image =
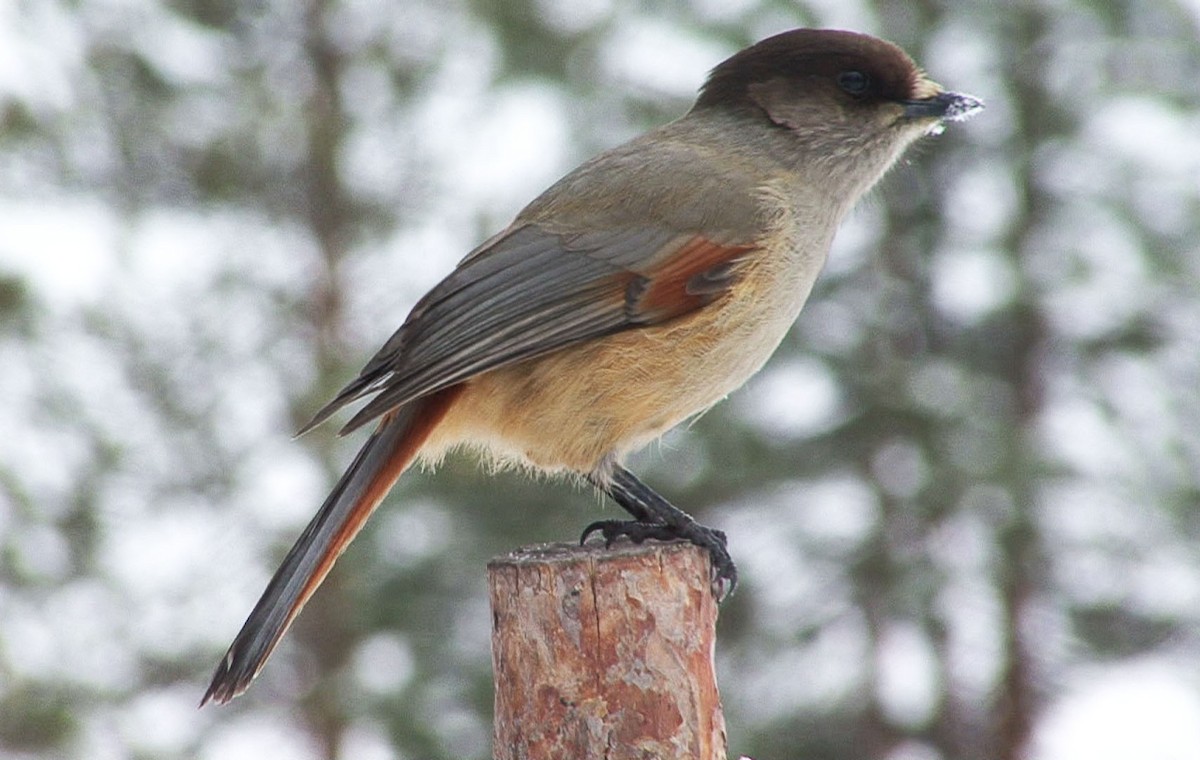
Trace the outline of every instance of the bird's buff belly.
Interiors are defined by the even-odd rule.
[[[501,462],[514,462],[549,471],[591,472],[610,457],[618,457],[649,442],[680,422],[708,408],[741,385],[762,366],[784,337],[809,290],[810,283],[791,283],[801,286],[775,299],[754,298],[754,291],[737,293],[666,325],[626,331],[474,377],[427,444],[425,454],[434,457],[460,444],[479,449]]]

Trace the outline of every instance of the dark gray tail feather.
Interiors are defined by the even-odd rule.
[[[243,692],[259,672],[294,619],[342,551],[416,454],[428,433],[444,413],[447,403],[438,404],[436,396],[414,402],[385,416],[285,558],[217,668],[200,704],[210,702],[225,703]],[[430,419],[430,405],[443,407]]]

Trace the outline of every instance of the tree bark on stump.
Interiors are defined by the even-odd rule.
[[[710,587],[710,565],[706,552],[689,544],[648,542],[640,546],[621,541],[613,546],[554,544],[522,549],[491,561],[487,566],[493,623],[492,647],[495,684],[494,760],[644,760],[648,758],[726,759],[726,734],[713,663],[717,606]]]

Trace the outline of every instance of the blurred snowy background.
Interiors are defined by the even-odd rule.
[[[195,710],[208,676],[279,561],[361,439],[335,440],[330,426],[296,441],[289,435],[352,375],[454,262],[576,162],[685,111],[709,67],[753,40],[801,24],[862,29],[901,43],[943,84],[983,97],[989,109],[918,148],[851,219],[799,324],[763,375],[708,415],[638,458],[639,472],[682,506],[728,531],[744,584],[723,609],[718,657],[732,756],[786,758],[1183,760],[1200,754],[1200,1],[1077,2],[696,0],[655,5],[599,0],[300,0],[0,0],[0,618],[0,755],[13,758],[489,758],[491,694],[484,561],[519,544],[570,538],[600,513],[597,498],[578,488],[480,472],[470,457],[454,457],[436,474],[411,473],[344,558],[252,690],[230,706]]]

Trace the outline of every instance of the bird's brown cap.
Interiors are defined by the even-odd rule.
[[[733,107],[750,104],[750,86],[779,78],[792,79],[815,78],[834,82],[850,97],[898,102],[927,99],[941,93],[941,88],[929,79],[902,49],[891,43],[865,34],[838,30],[797,29],[775,35],[737,53],[713,69],[701,91],[695,107],[699,109],[713,107]]]

